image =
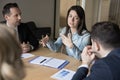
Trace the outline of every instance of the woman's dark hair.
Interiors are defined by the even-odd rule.
[[[66,31],[65,35],[67,35],[67,33],[68,33],[70,28],[68,24],[68,17],[71,10],[74,10],[77,14],[80,19],[80,21],[77,27],[77,31],[79,35],[82,35],[82,30],[87,30],[85,20],[85,15],[84,11],[82,7],[77,5],[72,6],[68,11],[67,14],[66,23],[67,21]]]
[[[106,48],[115,48],[120,47],[120,30],[118,25],[114,23],[105,21],[104,22],[100,22],[95,24],[96,25],[93,25],[91,33],[91,39],[95,40],[100,42],[101,44],[102,45]]]

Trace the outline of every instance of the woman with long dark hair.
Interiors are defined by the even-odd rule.
[[[58,51],[60,50],[62,45],[63,45],[67,55],[71,56],[77,59],[81,59],[80,55],[81,53],[81,52],[86,45],[90,44],[90,34],[87,29],[86,27],[85,18],[85,14],[83,8],[80,6],[74,5],[76,6],[72,6],[68,11],[66,20],[67,24],[66,27],[63,28],[60,34],[60,35],[56,41],[54,42],[48,39],[50,38],[46,35],[46,37],[45,37],[41,40],[41,44],[44,46],[47,46],[50,50],[54,51]]]

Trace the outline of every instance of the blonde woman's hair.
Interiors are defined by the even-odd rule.
[[[15,37],[14,37],[9,29],[4,25],[0,25],[0,80],[22,80],[25,75],[23,61],[22,63],[21,56],[22,51],[20,45],[17,41]]]

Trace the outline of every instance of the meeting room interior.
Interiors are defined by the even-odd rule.
[[[21,13],[22,18],[21,22],[26,23],[27,23],[30,28],[31,32],[36,36],[37,40],[39,40],[39,48],[33,51],[26,53],[21,57],[23,61],[24,62],[26,75],[24,79],[22,80],[59,80],[55,78],[62,75],[55,76],[55,74],[62,70],[62,69],[69,70],[75,72],[77,70],[81,63],[81,61],[72,57],[69,56],[61,52],[56,52],[52,51],[46,47],[41,46],[40,42],[42,38],[46,36],[47,35],[53,40],[55,41],[59,36],[59,34],[61,31],[66,25],[66,18],[68,9],[73,5],[79,5],[83,8],[85,12],[85,16],[86,24],[88,31],[91,31],[91,26],[97,22],[104,21],[110,21],[115,23],[119,25],[120,27],[120,0],[0,0],[0,12],[1,10],[0,17],[0,21],[4,21],[4,19],[2,13],[2,9],[5,4],[10,3],[16,3],[18,4],[20,9],[21,9],[22,15]],[[31,62],[31,61],[39,58],[40,56],[45,58],[41,63],[45,60],[49,59],[48,58],[56,60],[66,60],[69,62],[61,68],[63,69],[53,68],[55,65],[52,67],[47,65],[47,66],[42,65],[44,64],[37,64],[37,61],[32,63]],[[71,71],[71,74],[72,76],[72,72]],[[62,79],[65,80],[67,79]]]

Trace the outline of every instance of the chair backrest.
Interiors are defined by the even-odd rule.
[[[30,21],[26,23],[30,29],[31,31],[35,31],[37,29],[36,24],[32,21]]]
[[[46,36],[46,33],[49,37],[51,34],[51,27],[37,27],[35,23],[33,22],[35,21],[30,21],[26,23],[29,28],[33,33],[36,37],[37,39],[41,39],[43,37],[41,36]]]

